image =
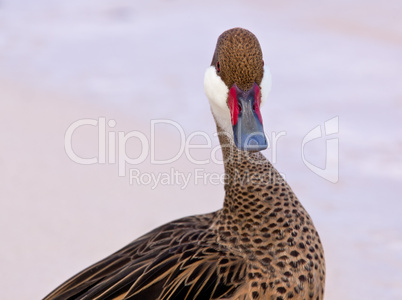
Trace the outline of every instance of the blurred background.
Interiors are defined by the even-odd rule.
[[[283,133],[275,148],[271,147],[264,152],[285,177],[312,217],[324,243],[327,267],[326,299],[402,299],[402,205],[400,200],[402,180],[402,1],[302,1],[201,1],[161,0],[139,1],[85,0],[57,1],[0,0],[0,235],[0,299],[40,299],[72,275],[119,249],[154,227],[180,217],[213,211],[222,207],[223,185],[192,181],[184,188],[178,182],[156,186],[130,182],[130,168],[150,175],[175,171],[191,175],[197,167],[208,173],[223,173],[223,167],[209,159],[209,163],[197,166],[184,155],[167,165],[152,164],[149,156],[139,165],[127,165],[126,176],[118,176],[118,164],[107,158],[105,163],[82,165],[71,160],[65,150],[65,134],[70,125],[78,120],[87,119],[111,121],[99,135],[99,126],[81,126],[73,135],[72,146],[75,153],[84,158],[99,157],[99,136],[107,136],[107,148],[118,134],[135,131],[151,136],[151,120],[168,119],[177,122],[188,137],[195,131],[206,132],[216,147],[215,126],[203,88],[204,71],[210,64],[217,37],[225,30],[234,27],[248,28],[259,38],[264,54],[265,64],[270,66],[273,77],[273,90],[262,110],[267,137]],[[160,123],[153,142],[156,159],[171,158],[179,151],[180,136],[177,128]],[[336,182],[331,182],[310,171],[304,160],[322,168],[326,167],[327,139],[338,139],[339,153],[331,153],[329,159],[336,162]],[[339,123],[338,133],[309,142],[302,156],[302,140],[313,129],[336,117]],[[126,144],[129,157],[139,157],[142,149],[138,139],[131,139]],[[211,149],[200,149],[190,153],[198,160],[211,158]],[[205,138],[197,137],[191,143],[205,144]]]

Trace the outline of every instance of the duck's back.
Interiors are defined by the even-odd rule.
[[[166,224],[144,235],[117,252],[84,270],[67,281],[47,296],[44,300],[69,299],[128,299],[132,300],[157,299],[218,299],[230,297],[237,288],[245,281],[246,265],[242,258],[232,253],[225,247],[218,244],[216,235],[211,228],[215,220],[217,213],[208,214],[183,218]]]

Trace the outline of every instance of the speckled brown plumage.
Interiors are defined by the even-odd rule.
[[[233,142],[233,137],[218,126],[219,139],[222,146],[226,178],[224,204],[222,209],[213,213],[180,219],[162,226],[141,237],[117,252],[78,274],[63,284],[44,299],[129,299],[133,300],[202,299],[226,299],[239,300],[266,299],[273,300],[296,299],[323,299],[325,278],[325,265],[322,246],[317,232],[310,217],[300,203],[290,187],[268,160],[260,152],[240,151]],[[226,32],[219,38],[212,65],[219,63],[218,74],[228,87],[235,83],[243,89],[250,88],[253,82],[260,84],[264,72],[261,50],[257,40],[253,34],[243,29],[236,28]]]
[[[227,161],[225,165],[226,178],[224,207],[217,215],[216,228],[219,244],[232,248],[234,252],[242,253],[244,259],[248,261],[247,274],[247,284],[234,299],[323,299],[325,279],[325,265],[321,241],[310,217],[300,203],[290,187],[278,172],[264,156],[258,152],[253,153],[237,150],[230,138],[225,134],[220,134],[221,145],[230,145],[223,149],[224,157]]]
[[[229,87],[236,83],[238,87],[244,91],[250,89],[255,81],[260,86],[263,74],[263,64],[261,48],[257,38],[250,31],[240,28],[235,28],[224,32],[220,37],[219,36],[211,65],[216,66],[219,62],[219,74],[222,79],[227,85]]]

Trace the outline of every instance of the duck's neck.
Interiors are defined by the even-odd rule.
[[[218,126],[218,132],[223,154],[225,173],[225,196],[224,205],[220,215],[219,224],[228,226],[242,234],[251,235],[261,231],[266,225],[268,220],[275,217],[279,214],[283,214],[286,206],[290,206],[292,202],[296,200],[292,191],[282,177],[267,159],[259,152],[252,152],[239,150],[234,143],[233,138],[229,136]]]

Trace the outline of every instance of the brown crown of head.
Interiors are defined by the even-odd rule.
[[[253,86],[254,82],[260,86],[264,70],[263,68],[264,64],[260,45],[255,35],[246,29],[238,28],[234,28],[224,32],[219,36],[211,65],[216,67],[217,73],[229,88],[235,83],[241,90],[246,91],[250,89]]]

